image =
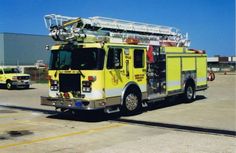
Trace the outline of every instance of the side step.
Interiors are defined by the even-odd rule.
[[[108,107],[104,109],[104,112],[109,114],[114,113],[120,112],[120,111],[119,107],[114,107],[116,108],[112,107],[114,108],[110,107]]]

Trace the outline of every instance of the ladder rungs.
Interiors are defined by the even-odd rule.
[[[150,33],[156,34],[160,34],[175,35],[178,30],[176,28],[164,26],[149,24],[137,22],[128,21],[124,20],[116,19],[101,17],[92,17],[89,19],[93,20],[94,25],[109,28],[113,28],[115,27],[116,29],[128,31],[134,31]]]
[[[98,27],[102,29],[112,29],[117,30],[128,31],[139,32],[156,34],[171,35],[176,35],[178,30],[177,29],[172,27],[162,26],[150,24],[135,22],[123,20],[109,18],[101,17],[91,17],[87,19],[83,18],[81,18],[83,25],[89,25],[92,27]],[[74,20],[79,18],[75,17],[70,17],[52,14],[50,15],[46,15],[45,18],[45,23],[48,29],[53,26],[62,26],[64,21]]]
[[[50,31],[50,35],[57,41],[69,41],[83,39],[88,35],[93,35],[94,38],[99,36],[100,37],[112,37],[115,39],[120,39],[124,40],[130,37],[138,38],[142,40],[141,44],[148,44],[152,41],[166,40],[169,42],[174,41],[177,46],[189,46],[189,42],[187,34],[186,37],[180,33],[179,34],[179,30],[173,27],[163,26],[151,24],[142,23],[110,18],[101,17],[95,16],[97,17],[83,18],[63,16],[54,14],[49,15],[45,15],[44,19],[46,26]],[[84,35],[85,37],[80,37]]]

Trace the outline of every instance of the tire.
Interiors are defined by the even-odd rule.
[[[130,91],[128,90],[125,94],[124,96],[122,108],[122,112],[127,115],[128,115],[134,114],[140,111],[141,109],[141,98],[140,93],[134,90],[130,90]]]
[[[190,102],[194,101],[195,97],[195,89],[193,84],[189,83],[187,83],[185,89],[184,95],[183,95],[186,102]]]
[[[30,85],[26,85],[25,88],[25,89],[29,89],[30,87]]]
[[[13,88],[12,85],[11,81],[7,81],[6,86],[7,89],[10,90]]]

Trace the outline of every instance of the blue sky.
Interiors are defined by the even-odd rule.
[[[43,16],[47,14],[58,14],[70,16],[86,17],[97,16],[102,16],[155,24],[177,27],[183,32],[188,32],[191,42],[190,48],[205,49],[210,56],[217,55],[223,55],[230,56],[235,55],[235,0],[0,0],[0,32],[22,33],[33,34],[47,35],[48,32],[44,25]]]

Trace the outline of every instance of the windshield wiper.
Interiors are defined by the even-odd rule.
[[[85,78],[85,76],[79,68],[78,70],[83,78]]]

